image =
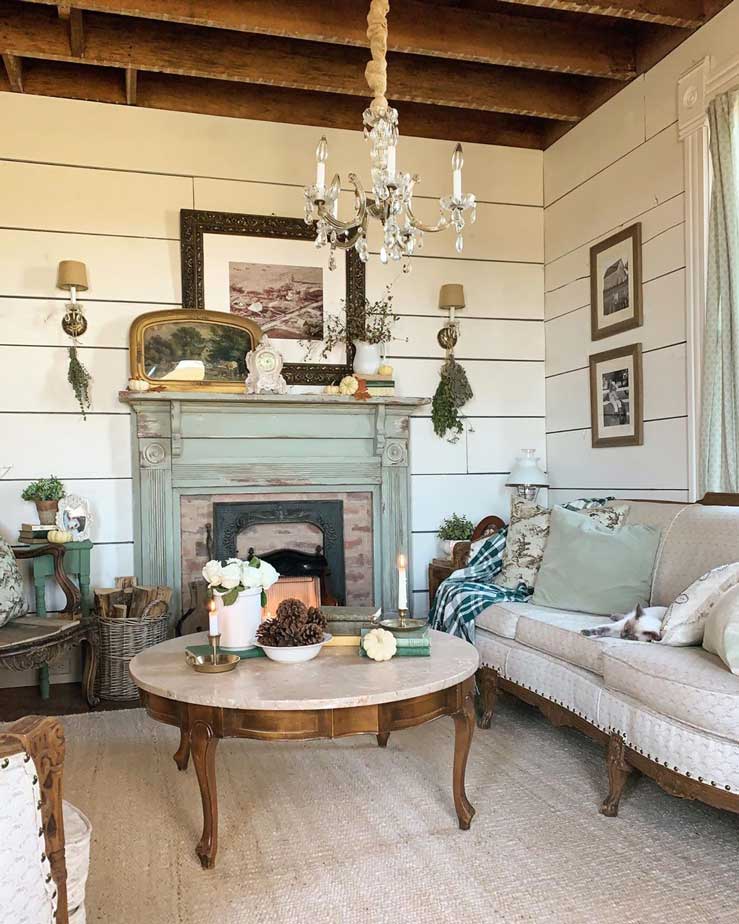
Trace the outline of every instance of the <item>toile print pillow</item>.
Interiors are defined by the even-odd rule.
[[[0,536],[0,627],[24,614],[26,610],[23,588],[23,580],[14,555],[8,543]]]
[[[723,595],[739,583],[739,561],[715,568],[700,577],[678,596],[665,613],[662,622],[660,643],[675,646],[696,646],[702,643],[706,621],[716,605]]]
[[[511,515],[501,569],[495,584],[514,590],[521,582],[533,589],[540,568],[549,532],[551,509],[514,497],[511,504]],[[619,504],[608,507],[604,506],[605,499],[574,501],[562,506],[591,518],[610,529],[616,529],[622,525],[629,508],[627,504]]]

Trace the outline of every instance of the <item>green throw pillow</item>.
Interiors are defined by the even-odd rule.
[[[624,614],[633,609],[637,603],[649,604],[652,574],[660,537],[660,529],[651,526],[641,525],[624,526],[613,531],[577,513],[556,506],[552,511],[549,536],[534,591],[533,604],[601,615]]]

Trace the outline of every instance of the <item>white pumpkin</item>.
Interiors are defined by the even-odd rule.
[[[133,378],[128,381],[128,390],[134,392],[145,392],[150,389],[150,385],[148,381],[141,379],[137,379]]]
[[[368,657],[377,661],[385,661],[390,659],[396,654],[397,648],[397,643],[394,635],[390,632],[382,628],[378,628],[370,631],[363,637],[362,644]]]
[[[356,377],[352,375],[350,375],[343,377],[339,385],[340,394],[350,396],[355,394],[359,387],[359,383]]]
[[[72,532],[68,530],[54,529],[48,531],[47,536],[50,543],[63,544],[72,540]]]

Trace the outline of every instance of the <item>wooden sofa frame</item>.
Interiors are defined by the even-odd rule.
[[[15,754],[22,753],[34,761],[41,797],[41,814],[45,841],[45,851],[50,863],[50,868],[57,890],[56,924],[68,924],[67,880],[63,818],[62,785],[62,775],[65,747],[64,733],[60,722],[54,718],[30,716],[19,720],[0,733],[0,764]]]
[[[681,772],[678,767],[656,761],[651,754],[627,744],[622,735],[615,731],[604,731],[587,720],[584,715],[500,675],[495,669],[484,666],[477,670],[478,698],[478,725],[482,730],[490,728],[498,694],[504,691],[537,708],[555,727],[572,727],[604,746],[609,785],[608,792],[599,809],[606,817],[616,817],[626,782],[631,775],[640,773],[655,781],[666,792],[680,798],[700,801],[717,808],[739,813],[739,794],[727,786],[721,787],[716,782]],[[739,506],[739,494],[709,494],[697,502],[707,506]],[[472,541],[494,533],[505,524],[496,517],[485,517],[476,527]],[[469,555],[469,544],[458,543],[455,547],[455,567],[465,567],[465,555]],[[679,503],[670,501],[654,501],[660,503]]]

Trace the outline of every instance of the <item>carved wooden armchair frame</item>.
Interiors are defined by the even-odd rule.
[[[64,733],[60,722],[54,718],[30,716],[13,723],[5,732],[0,732],[0,763],[13,755],[23,753],[34,761],[41,797],[41,811],[46,855],[49,859],[51,872],[57,892],[56,924],[68,924],[67,883],[63,818],[62,787],[62,775],[65,747]]]
[[[455,570],[466,567],[469,561],[471,544],[495,534],[506,526],[505,522],[499,517],[492,515],[484,517],[474,528],[470,541],[459,541],[454,544],[452,555],[452,560]]]

